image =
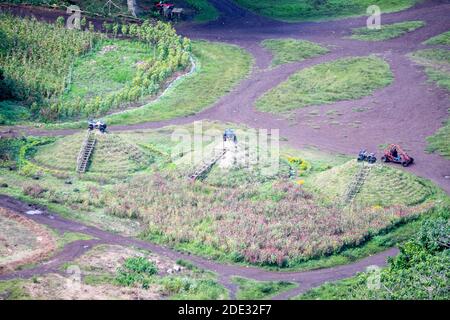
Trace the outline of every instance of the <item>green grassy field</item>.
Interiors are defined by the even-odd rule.
[[[424,42],[425,44],[430,45],[450,45],[450,31],[448,31],[446,32],[431,38]]]
[[[354,210],[339,205],[342,192],[351,181],[355,168],[354,162],[343,156],[324,153],[314,149],[295,150],[282,148],[279,171],[274,175],[263,175],[259,167],[252,168],[242,164],[226,170],[220,163],[194,185],[185,177],[196,168],[196,164],[190,162],[195,154],[190,143],[183,144],[183,149],[171,137],[174,130],[184,130],[191,135],[195,127],[187,125],[167,127],[160,129],[104,135],[100,137],[87,173],[81,176],[75,173],[76,158],[83,138],[82,134],[44,141],[40,146],[35,143],[36,139],[19,140],[19,146],[11,144],[12,153],[0,170],[0,192],[45,205],[67,217],[123,234],[136,236],[181,250],[223,261],[246,265],[251,264],[273,269],[309,269],[346,263],[376,252],[405,240],[414,228],[415,220],[446,196],[429,182],[396,169],[387,167],[374,168],[360,195],[359,207]],[[232,124],[204,123],[203,160],[214,150],[213,141],[221,140],[221,134],[226,127],[244,128]],[[239,131],[240,149],[248,150],[244,131]],[[17,163],[17,170],[9,170],[12,161]],[[387,180],[391,186],[384,189]],[[24,149],[20,144],[32,146]],[[287,234],[292,241],[286,243]],[[396,188],[399,183],[405,188]],[[333,180],[332,184],[323,181]]]
[[[288,80],[267,92],[260,98],[256,101],[256,108],[261,111],[273,113],[281,113],[308,106],[326,104],[332,103],[337,101],[357,99],[371,94],[377,89],[383,88],[392,82],[393,77],[388,64],[383,60],[374,56],[366,57],[354,57],[341,59],[317,65],[300,71],[289,77]]]
[[[273,54],[273,58],[272,65],[276,66],[282,64],[298,61],[302,61],[308,58],[315,57],[329,52],[329,50],[315,43],[303,40],[287,39],[268,39],[261,42],[262,46],[267,49]]]
[[[411,175],[403,171],[394,169],[387,166],[374,166],[371,169],[364,185],[361,191],[356,197],[354,201],[369,206],[380,206],[385,207],[399,205],[403,204],[408,205],[415,205],[419,203],[423,203],[428,198],[433,196],[434,190],[433,185],[426,181]],[[307,188],[312,188],[315,192],[323,195],[328,203],[332,203],[338,201],[343,198],[346,189],[361,166],[355,159],[344,164],[318,174],[313,177],[308,181]],[[408,184],[408,188],[403,187]]]
[[[280,281],[272,281],[262,282],[244,278],[240,277],[234,277],[232,281],[239,286],[236,296],[237,300],[263,300],[268,299],[290,289],[294,288],[296,285],[292,283],[288,282]]]
[[[192,51],[196,59],[196,70],[193,74],[181,81],[169,90],[165,95],[153,102],[139,108],[125,112],[105,117],[106,122],[111,125],[118,124],[129,124],[165,120],[194,114],[210,106],[220,97],[228,92],[242,79],[248,75],[253,62],[251,56],[245,51],[235,46],[217,43],[210,43],[202,41],[194,41],[192,47]]]
[[[450,92],[450,50],[442,49],[426,49],[417,51],[410,55],[411,59],[420,65],[424,66],[426,74],[431,81]],[[447,120],[442,128],[438,130],[435,134],[427,139],[428,141],[427,151],[432,152],[437,152],[446,158],[450,158],[450,121]],[[441,42],[440,40],[436,40],[437,42]]]
[[[96,50],[76,59],[71,70],[71,79],[62,96],[63,101],[68,102],[80,99],[87,100],[123,89],[127,83],[131,82],[139,70],[138,64],[148,60],[149,57],[153,57],[153,50],[143,43],[135,41],[121,40],[104,40],[98,45]]]
[[[290,0],[279,0],[275,2],[270,0],[262,0],[258,1],[246,0],[235,0],[238,4],[251,10],[258,14],[280,20],[289,22],[310,21],[330,20],[348,17],[366,15],[366,9],[373,4],[379,6],[383,13],[399,11],[410,7],[420,1],[414,0],[400,0],[396,1],[386,0],[338,0],[320,1],[310,0],[306,1]]]
[[[129,124],[165,120],[194,114],[208,107],[220,97],[230,91],[240,80],[248,75],[253,63],[251,56],[244,50],[235,46],[218,43],[213,43],[202,41],[196,41],[191,45],[196,65],[194,73],[180,80],[168,90],[159,98],[143,106],[103,117],[109,125],[120,124]],[[70,91],[65,95],[69,97],[80,94],[92,95],[93,92],[107,92],[112,87],[121,87],[123,81],[129,78],[131,72],[134,68],[134,61],[139,61],[141,50],[129,52],[133,46],[140,48],[139,44],[134,43],[124,47],[118,47],[118,51],[111,51],[104,54],[114,59],[119,59],[129,63],[117,63],[113,65],[105,64],[105,57],[98,53],[86,56],[80,59],[80,64],[75,70],[73,83]],[[0,123],[7,124],[14,124],[13,118],[23,122],[29,120],[29,113],[19,113],[20,109],[14,108],[15,104],[11,103],[11,107],[0,109]],[[50,124],[45,124],[48,129],[67,128],[85,128],[85,121],[72,121]],[[90,76],[90,67],[98,71],[94,76]],[[128,43],[127,41],[120,41],[122,45]],[[127,54],[123,57],[119,56],[123,53]]]
[[[421,21],[406,21],[401,23],[389,24],[383,24],[380,29],[369,29],[366,27],[352,29],[352,34],[351,39],[366,41],[381,41],[396,38],[402,36],[419,28],[425,26],[425,22]]]
[[[187,69],[190,64],[190,40],[178,36],[170,24],[161,22],[150,24],[147,20],[141,25],[104,24],[104,28],[115,40],[107,40],[104,35],[93,31],[91,27],[84,26],[85,30],[71,30],[64,28],[64,18],[60,17],[54,25],[27,18],[21,18],[1,13],[0,20],[2,45],[0,47],[0,64],[2,75],[0,83],[0,99],[13,101],[28,108],[36,121],[49,122],[66,121],[81,117],[92,117],[106,114],[112,110],[122,108],[156,95],[173,75]],[[132,40],[117,39],[117,34],[119,30],[128,35]]]

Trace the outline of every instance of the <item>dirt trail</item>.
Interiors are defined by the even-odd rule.
[[[0,195],[0,206],[24,216],[30,209],[43,211],[40,215],[26,216],[34,221],[56,230],[61,233],[68,232],[75,232],[93,236],[95,240],[76,241],[69,244],[48,261],[36,267],[8,274],[0,275],[0,280],[5,280],[17,278],[29,278],[36,275],[41,275],[49,273],[62,273],[61,267],[66,263],[72,261],[86,252],[96,245],[101,244],[114,244],[124,246],[131,246],[147,250],[159,255],[175,260],[180,259],[189,260],[200,268],[212,271],[219,275],[219,282],[229,290],[231,298],[235,297],[237,287],[231,281],[231,276],[237,276],[249,278],[261,281],[290,281],[298,284],[298,287],[277,297],[281,299],[287,299],[328,281],[334,281],[353,276],[358,272],[365,271],[368,266],[376,265],[381,266],[385,265],[387,257],[396,255],[399,251],[395,248],[363,259],[352,264],[304,272],[277,272],[264,270],[259,268],[224,264],[218,263],[198,256],[182,253],[169,248],[133,238],[118,235],[74,221],[63,218],[41,206],[30,205],[5,195]]]
[[[261,128],[279,128],[281,135],[288,139],[288,144],[297,147],[312,145],[324,150],[350,154],[354,154],[362,147],[373,150],[386,143],[394,142],[402,144],[416,158],[416,164],[407,170],[432,180],[450,194],[450,161],[438,155],[425,153],[426,137],[434,133],[448,117],[449,93],[428,82],[422,67],[417,66],[406,57],[408,53],[428,47],[421,43],[425,40],[450,29],[450,1],[427,1],[405,11],[382,15],[382,23],[390,23],[407,20],[423,20],[428,24],[422,28],[397,39],[377,42],[367,42],[344,39],[351,32],[351,28],[365,25],[366,17],[354,18],[325,22],[285,23],[258,16],[241,8],[229,0],[209,0],[222,14],[218,20],[205,24],[186,24],[179,27],[177,31],[192,38],[228,42],[244,47],[255,57],[256,67],[250,76],[208,109],[193,116],[164,121],[111,127],[111,131],[156,128],[172,124],[182,124],[204,119],[235,122]],[[348,56],[362,56],[371,54],[381,55],[391,64],[395,77],[393,84],[377,91],[374,95],[353,101],[345,101],[323,106],[308,107],[295,112],[295,121],[286,120],[280,116],[259,112],[254,107],[255,101],[263,94],[285,80],[292,74],[310,66]],[[260,41],[267,38],[284,38],[288,37],[304,39],[317,42],[330,47],[331,53],[301,62],[270,68],[271,55],[260,46]],[[24,7],[11,8],[13,13],[20,15],[34,15],[50,22],[63,13],[44,9]],[[311,119],[307,112],[317,109],[323,114],[330,110],[338,110],[344,113],[339,125],[323,123],[323,119]],[[66,135],[75,133],[79,130],[54,130],[48,131],[23,127],[13,127],[10,134],[15,135],[21,132],[34,135]],[[368,112],[353,112],[354,108],[368,109]]]

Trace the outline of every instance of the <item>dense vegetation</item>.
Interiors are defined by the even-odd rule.
[[[202,270],[193,269],[189,276],[168,276],[164,277],[158,276],[158,269],[155,264],[144,257],[131,257],[126,259],[121,267],[117,269],[114,281],[118,285],[131,287],[135,286],[139,286],[144,289],[148,289],[152,286],[160,286],[165,295],[169,295],[171,299],[181,300],[188,299],[209,300],[207,299],[217,300],[226,298],[227,294],[223,287],[219,285],[215,279],[209,275],[202,272]]]
[[[102,114],[125,103],[136,101],[159,91],[162,83],[176,71],[185,69],[189,64],[190,41],[179,37],[171,26],[162,22],[152,25],[147,21],[140,25],[115,25],[105,24],[104,28],[116,37],[119,30],[126,35],[137,38],[148,47],[148,55],[135,68],[133,75],[122,78],[123,86],[114,92],[100,92],[93,96],[91,92],[82,92],[71,93],[72,77],[78,70],[73,70],[77,58],[89,52],[103,48],[102,35],[92,32],[91,24],[85,32],[65,29],[62,25],[63,20],[58,20],[54,26],[31,19],[23,19],[1,14],[0,19],[2,44],[0,48],[2,80],[0,85],[10,100],[18,100],[29,106],[31,110],[45,120],[55,120],[80,115],[95,115]],[[63,95],[67,95],[71,98],[63,99]]]
[[[237,3],[259,14],[281,20],[290,22],[320,20],[328,20],[346,17],[365,15],[368,7],[372,5],[378,5],[384,13],[397,11],[405,9],[415,4],[418,0],[399,0],[395,1],[387,0],[306,0],[302,1],[294,0],[280,0],[276,1],[268,0],[261,0],[257,1],[251,0],[236,0]]]
[[[256,107],[262,111],[274,113],[279,113],[307,106],[314,105],[328,104],[338,101],[355,99],[372,94],[375,90],[386,86],[390,84],[393,78],[388,64],[383,60],[374,56],[367,57],[357,57],[345,58],[317,65],[300,71],[289,77],[288,80],[267,92],[256,103]]]
[[[19,147],[19,175],[2,169],[3,181],[10,186],[5,191],[18,193],[37,200],[58,204],[77,212],[93,212],[81,215],[85,218],[102,216],[101,223],[119,218],[138,219],[145,227],[144,238],[188,251],[228,261],[243,262],[274,266],[294,267],[312,258],[319,258],[339,253],[343,249],[361,244],[380,232],[416,217],[432,206],[437,195],[436,189],[403,172],[398,177],[397,170],[389,168],[375,172],[371,180],[378,181],[391,176],[408,186],[403,192],[385,190],[381,192],[369,183],[367,192],[375,191],[371,202],[361,204],[361,208],[345,208],[339,205],[339,194],[336,201],[331,191],[324,187],[322,194],[309,187],[329,171],[336,159],[330,160],[311,155],[306,158],[283,157],[280,163],[280,171],[274,176],[262,175],[259,168],[236,167],[225,171],[218,166],[214,167],[202,181],[192,185],[185,177],[196,165],[184,165],[183,161],[189,160],[192,154],[184,152],[175,159],[169,157],[177,143],[170,139],[171,129],[158,132],[114,135],[108,134],[100,139],[89,170],[81,179],[74,176],[75,161],[83,136],[79,135],[59,139],[54,143],[37,147],[39,144],[52,142],[40,139],[27,141],[23,147]],[[352,169],[344,166],[342,176],[350,179],[339,183],[344,190],[352,177]],[[362,251],[348,255],[362,255]]]
[[[437,85],[450,92],[450,50],[442,49],[425,49],[412,53],[411,58],[417,63],[425,67],[425,71],[429,79],[437,84]],[[437,152],[445,157],[450,158],[450,122],[448,119],[441,128],[432,136],[427,139],[429,143],[427,149],[429,152]],[[439,35],[437,38],[431,38],[439,40],[433,40],[433,43],[440,43],[440,39],[445,39]]]
[[[253,61],[250,54],[244,50],[236,46],[219,43],[212,43],[204,41],[194,41],[192,44],[192,52],[196,60],[196,67],[195,72],[177,83],[159,99],[142,107],[106,117],[105,120],[110,124],[130,124],[163,120],[195,114],[211,105],[220,97],[233,89],[240,80],[249,74]]]
[[[381,41],[399,37],[407,33],[415,30],[424,26],[425,26],[425,22],[421,21],[406,21],[398,23],[390,24],[382,24],[380,29],[368,29],[367,27],[357,28],[352,29],[352,36],[349,38],[353,39],[367,41]]]
[[[278,65],[286,63],[305,60],[305,59],[318,56],[327,53],[329,50],[315,43],[308,41],[303,40],[287,39],[267,39],[262,42],[263,47],[264,47],[271,51],[274,56],[272,63],[272,65]]]
[[[299,297],[301,299],[378,299],[401,300],[419,299],[446,300],[450,299],[450,271],[448,267],[450,260],[450,222],[449,209],[445,208],[440,213],[440,217],[436,219],[430,219],[424,220],[415,238],[400,246],[400,253],[397,257],[390,259],[388,267],[381,271],[380,288],[369,289],[367,284],[371,281],[370,278],[373,274],[364,273],[352,278],[334,283],[324,285],[318,288],[314,289]]]

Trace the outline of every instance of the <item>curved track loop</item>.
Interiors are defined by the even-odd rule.
[[[392,142],[402,143],[416,158],[416,164],[407,170],[432,180],[450,194],[450,162],[439,155],[425,153],[426,137],[433,134],[447,117],[449,102],[449,93],[428,82],[423,70],[408,59],[407,54],[419,49],[428,48],[421,42],[450,29],[450,2],[429,0],[405,11],[382,15],[382,23],[391,23],[409,20],[424,20],[428,25],[400,38],[374,43],[343,39],[351,33],[351,28],[365,26],[366,17],[316,23],[312,22],[289,24],[258,16],[241,8],[229,0],[209,0],[222,14],[217,21],[196,25],[188,24],[177,27],[179,32],[194,39],[202,39],[232,43],[247,49],[255,57],[255,66],[250,76],[211,107],[193,116],[164,121],[111,127],[111,131],[120,131],[161,127],[173,124],[184,124],[199,120],[212,120],[229,121],[245,124],[258,128],[280,128],[280,135],[288,139],[287,143],[295,147],[311,145],[326,150],[343,153],[356,153],[362,146],[373,151],[381,144]],[[369,55],[376,54],[386,59],[391,65],[395,78],[391,85],[359,100],[305,108],[296,112],[293,121],[255,110],[255,101],[264,93],[285,80],[294,73],[304,68],[343,57]],[[220,281],[230,292],[231,298],[235,297],[236,287],[229,279],[235,275],[260,280],[284,280],[299,283],[298,287],[274,298],[286,299],[326,282],[349,277],[371,265],[383,265],[388,257],[399,252],[394,248],[348,265],[305,272],[272,272],[256,268],[221,264],[197,256],[183,254],[162,246],[113,234],[59,217],[47,211],[44,215],[29,217],[34,220],[63,232],[72,231],[88,234],[99,240],[84,242],[74,242],[67,246],[48,263],[35,268],[1,276],[0,279],[23,277],[55,271],[65,262],[71,261],[97,243],[107,243],[136,246],[175,259],[187,259],[202,268],[217,272]],[[330,54],[304,61],[270,68],[271,55],[260,46],[260,41],[268,38],[295,38],[308,40],[329,46]],[[320,130],[312,128],[308,112],[314,109],[324,113],[330,110],[339,110],[344,114],[338,120],[344,125],[336,126],[320,122]],[[11,9],[16,15],[34,15],[52,22],[62,12],[15,7]],[[57,130],[47,131],[23,127],[8,128],[12,134],[54,135],[70,135],[78,130]],[[30,206],[6,196],[0,196],[0,205],[23,214]],[[368,108],[367,112],[352,112],[355,107]],[[357,121],[363,124],[359,128],[349,125]]]

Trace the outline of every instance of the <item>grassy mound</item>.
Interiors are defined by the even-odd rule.
[[[150,165],[153,161],[152,155],[147,153],[132,143],[117,135],[111,134],[98,134],[96,146],[88,170],[89,173],[98,174],[103,174],[107,176],[111,176],[122,175],[138,171]],[[43,146],[38,149],[34,157],[34,161],[40,166],[63,171],[75,172],[77,159],[85,134],[84,133],[58,139],[55,143]]]
[[[291,62],[300,61],[327,53],[329,50],[315,43],[308,41],[303,40],[287,39],[267,39],[261,43],[265,48],[271,51],[274,56],[272,63],[272,65],[278,65]]]
[[[309,21],[332,20],[346,17],[366,15],[367,8],[372,5],[376,5],[380,7],[383,13],[394,12],[408,8],[418,2],[418,0],[398,0],[394,1],[390,0],[330,0],[326,1],[320,0],[308,0],[304,1],[292,0],[280,0],[276,1],[268,0],[262,0],[258,1],[250,0],[236,0],[237,3],[253,11],[258,14],[269,17],[288,22]]]
[[[425,26],[425,22],[421,21],[408,21],[404,22],[391,24],[383,24],[380,29],[368,29],[367,27],[357,28],[352,29],[352,36],[349,38],[353,39],[365,41],[381,41],[399,37],[407,33],[415,30],[424,26]]]
[[[386,86],[391,83],[393,76],[388,64],[383,60],[374,56],[367,57],[356,57],[340,59],[334,61],[321,64],[303,70],[293,75],[287,80],[263,95],[256,103],[257,110],[274,113],[279,113],[311,105],[329,104],[338,101],[355,99],[372,94],[375,90]]]
[[[425,71],[429,79],[434,82],[439,86],[450,92],[450,50],[440,49],[428,49],[417,51],[410,56],[417,63],[425,67]],[[427,150],[431,152],[437,152],[447,158],[450,158],[450,122],[448,119],[442,128],[439,129],[435,134],[427,139],[429,143]]]
[[[435,193],[434,188],[427,182],[404,171],[383,165],[375,165],[371,169],[366,181],[361,190],[355,198],[355,202],[368,206],[380,206],[385,207],[399,205],[413,206],[424,202]],[[347,187],[353,180],[361,165],[355,159],[344,164],[318,174],[309,181],[309,185],[315,190],[323,195],[328,201],[335,202],[342,199]]]

